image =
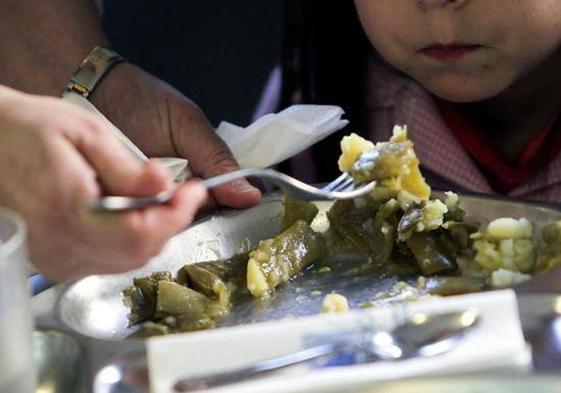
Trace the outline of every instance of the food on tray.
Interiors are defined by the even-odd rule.
[[[534,270],[534,274],[546,272],[561,265],[561,222],[554,223],[551,223],[543,227],[542,234],[543,243],[537,258],[537,261]]]
[[[322,236],[314,232],[305,221],[297,220],[294,224],[279,235],[272,239],[261,241],[256,250],[250,252],[247,267],[247,286],[252,295],[256,297],[266,296],[280,284],[284,283],[297,274],[304,268],[325,255],[325,248]]]
[[[501,218],[485,224],[467,219],[456,194],[448,192],[443,200],[430,198],[431,190],[419,170],[419,163],[405,127],[395,127],[392,138],[388,142],[372,143],[352,133],[341,141],[342,153],[339,163],[340,169],[353,177],[355,184],[377,180],[377,186],[371,194],[350,200],[335,201],[325,215],[319,215],[317,206],[313,203],[286,199],[282,232],[271,239],[262,240],[253,251],[225,260],[205,262],[184,266],[173,280],[171,273],[162,272],[134,280],[133,285],[123,291],[127,303],[131,309],[129,320],[132,325],[142,324],[141,334],[162,334],[213,327],[217,318],[227,312],[239,297],[265,299],[273,294],[278,287],[310,268],[319,274],[332,271],[331,259],[349,255],[361,262],[350,264],[344,276],[350,278],[376,273],[401,277],[418,277],[416,283],[401,281],[362,306],[367,307],[377,306],[392,301],[411,301],[428,296],[444,296],[478,291],[515,284],[561,264],[561,223],[553,223],[538,231],[527,219]],[[332,293],[324,298],[322,312],[344,311],[348,308],[348,301],[342,294]],[[327,218],[323,224],[316,224],[320,218]]]
[[[312,203],[296,200],[290,197],[286,196],[284,201],[285,209],[285,213],[283,219],[283,229],[286,229],[292,226],[296,221],[301,220],[307,223],[307,224],[311,224],[314,219],[317,215],[319,211],[318,207]]]
[[[419,162],[413,150],[413,143],[407,139],[407,130],[403,127],[395,127],[393,136],[389,142],[383,142],[372,145],[355,135],[343,138],[342,145],[343,154],[340,161],[340,168],[350,173],[357,182],[366,182],[378,179],[378,185],[372,194],[350,201],[336,201],[328,213],[332,243],[340,249],[362,252],[374,263],[386,263],[394,256],[414,260],[422,273],[426,275],[453,273],[459,269],[456,260],[461,254],[469,251],[468,236],[475,228],[463,222],[464,213],[459,206],[457,195],[449,193],[445,201],[429,200],[430,190],[419,170]]]
[[[211,301],[204,295],[188,287],[172,281],[159,281],[158,283],[156,308],[155,313],[163,315],[178,315],[182,314],[199,315],[207,313]]]
[[[532,275],[528,274],[533,271],[536,259],[536,246],[533,240],[533,226],[525,217],[518,220],[511,218],[500,218],[491,222],[485,227],[481,228],[479,232],[472,234],[473,246],[476,252],[474,261],[491,273],[491,283],[493,287],[500,287],[512,285],[530,279]]]
[[[182,285],[187,285],[200,292],[212,299],[217,300],[218,304],[227,310],[233,296],[242,290],[246,287],[246,268],[248,257],[248,253],[243,253],[224,260],[205,262],[194,264],[184,266],[178,274],[178,280]]]
[[[241,294],[245,291],[246,283],[245,279],[248,254],[244,253],[233,257],[229,259],[186,265],[178,272],[177,278],[173,279],[170,272],[156,272],[147,277],[134,279],[133,285],[123,290],[126,305],[131,308],[129,319],[131,325],[141,324],[142,329],[139,336],[147,336],[205,329],[214,327],[214,319],[229,310],[232,299]]]
[[[343,313],[348,311],[349,307],[348,302],[346,297],[340,294],[334,293],[329,293],[324,299],[322,305],[321,313]]]
[[[158,290],[158,285],[160,281],[172,281],[172,276],[170,272],[156,272],[147,277],[137,278],[133,279],[133,286],[124,289],[123,292],[127,306],[129,306],[131,310],[129,316],[129,320],[132,325],[143,322],[151,318],[154,314],[156,310]]]
[[[391,254],[394,248],[398,222],[396,215],[400,205],[393,199],[385,202],[377,200],[370,196],[366,196],[355,200],[344,200],[335,202],[327,214],[329,222],[329,228],[325,235],[329,248],[335,253],[353,252],[363,255],[374,264],[383,263]]]
[[[125,296],[131,304],[133,312],[136,308],[136,318],[130,320],[138,323],[150,319],[150,323],[144,326],[145,330],[164,333],[169,333],[177,331],[189,331],[209,328],[214,326],[212,306],[209,298],[199,292],[170,280],[171,276],[166,272],[157,272],[146,278],[135,281],[133,286],[125,289]],[[145,298],[143,293],[139,294],[136,290],[143,287],[149,281],[150,292],[149,297]],[[157,324],[153,323],[154,319],[160,322]],[[144,302],[147,298],[150,302]],[[141,308],[142,314],[138,313]],[[142,319],[137,317],[141,315]]]

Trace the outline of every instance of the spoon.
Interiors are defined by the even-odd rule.
[[[386,361],[394,361],[416,357],[425,357],[438,355],[451,350],[459,344],[462,338],[479,321],[479,313],[473,309],[440,314],[416,314],[404,323],[389,331],[375,332],[365,343],[354,349],[366,352],[377,360]],[[349,351],[348,344],[332,342],[319,345],[286,355],[273,358],[255,363],[249,366],[237,368],[232,370],[195,377],[183,378],[176,382],[173,391],[182,393],[202,390],[232,383],[239,382],[290,366],[303,363],[326,356]]]

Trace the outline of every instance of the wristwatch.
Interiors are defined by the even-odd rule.
[[[111,68],[117,64],[125,61],[125,58],[113,50],[100,46],[96,46],[85,58],[66,86],[65,92],[74,92],[86,98],[87,98]]]

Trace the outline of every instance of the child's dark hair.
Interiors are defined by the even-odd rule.
[[[366,128],[363,110],[367,61],[368,54],[371,53],[371,46],[361,27],[352,1],[296,0],[285,0],[283,47],[283,88],[281,106],[285,107],[294,103],[339,105],[346,111],[347,117],[351,122],[353,133]],[[341,135],[337,134],[314,146],[313,153],[315,161],[321,164],[322,169],[317,181],[326,181],[331,179],[338,173],[337,158],[340,153],[339,144]]]

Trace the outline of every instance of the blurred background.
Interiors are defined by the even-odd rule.
[[[245,127],[258,115],[278,110],[295,103],[313,103],[339,105],[345,110],[354,132],[362,128],[363,76],[369,47],[361,29],[351,1],[297,0],[246,0],[242,1],[210,0],[99,0],[102,10],[104,27],[115,48],[133,62],[173,85],[201,107],[216,127],[222,119]],[[313,147],[314,161],[322,163],[322,171],[316,181],[332,178],[337,172],[336,163],[340,133]],[[285,164],[283,170],[290,172],[290,165]]]
[[[201,106],[215,125],[223,119],[243,126],[249,122],[270,73],[281,60],[283,13],[284,0],[246,0],[242,1],[214,0],[104,0],[104,25],[113,45],[126,55],[128,59],[173,85]]]

